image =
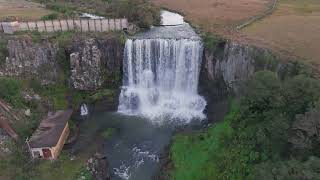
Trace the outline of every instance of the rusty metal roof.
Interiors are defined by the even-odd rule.
[[[62,111],[58,111],[53,114],[49,115],[46,119],[42,120],[39,126],[32,136],[29,141],[29,144],[31,148],[52,147],[56,146],[63,131],[67,123],[71,116],[73,111],[72,110],[68,110]]]

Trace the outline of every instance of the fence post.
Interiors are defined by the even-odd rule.
[[[46,25],[45,20],[43,20],[45,30],[47,33],[47,29]]]
[[[68,22],[68,18],[66,21],[65,19],[67,26],[67,31],[71,31],[70,30]]]
[[[80,17],[80,27],[82,33],[82,21]]]
[[[74,18],[72,18],[73,26],[74,31],[77,31],[76,26],[74,20]]]
[[[94,19],[94,21],[95,33],[97,31],[96,26],[96,19]]]
[[[107,32],[111,31],[110,30],[110,19],[108,19],[108,27]]]
[[[100,19],[100,22],[101,32],[103,32],[102,21],[102,19]]]
[[[58,19],[59,21],[60,27],[61,32],[62,31],[62,27],[60,19]]]
[[[55,32],[55,28],[54,25],[53,20],[51,20],[52,28],[53,28],[53,32]]]
[[[90,19],[88,19],[87,22],[88,28],[88,32],[90,32],[91,31],[90,26],[90,22],[89,24]]]
[[[1,31],[5,32],[4,31],[3,26],[1,22],[0,23],[1,27]]]
[[[39,33],[38,24],[37,26],[37,21],[35,21],[36,28],[36,32],[37,30]]]
[[[30,29],[28,21],[25,23],[27,23],[28,31],[30,31]]]

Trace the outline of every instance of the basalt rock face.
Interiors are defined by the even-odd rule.
[[[8,40],[7,48],[8,56],[3,64],[0,64],[0,76],[10,76],[26,78],[37,78],[44,84],[53,84],[61,81],[61,73],[70,74],[70,77],[66,77],[69,81],[72,87],[79,90],[87,90],[89,91],[98,89],[105,85],[108,89],[112,85],[114,85],[116,80],[120,81],[123,52],[123,46],[117,36],[96,38],[82,36],[71,39],[69,44],[63,46],[59,46],[59,43],[48,39],[42,39],[41,42],[35,42],[30,38],[19,38]],[[63,64],[70,64],[70,73],[66,73],[62,72],[65,67],[60,67],[63,65],[60,60],[69,61]],[[61,52],[63,55],[64,59],[61,59]]]
[[[116,74],[120,75],[122,62],[123,52],[123,47],[118,39],[114,38],[106,39],[98,39],[91,38],[87,39],[78,39],[73,42],[73,46],[71,51],[70,58],[71,76],[70,78],[72,86],[76,89],[83,90],[94,90],[98,89],[105,83],[109,84],[109,79],[107,78]]]
[[[278,71],[282,66],[279,62],[268,50],[257,48],[252,46],[244,45],[233,42],[222,42],[213,49],[205,49],[204,57],[204,61],[202,70],[202,74],[201,78],[205,79],[211,83],[213,83],[219,87],[224,89],[230,93],[237,93],[242,82],[246,80],[253,75],[256,71],[261,70],[267,70]]]
[[[7,49],[8,51],[8,58],[7,56],[5,62],[0,69],[0,75],[10,76],[33,77],[41,77],[42,84],[50,84],[55,82],[58,78],[58,73],[56,57],[58,50],[57,44],[50,43],[48,40],[43,40],[39,43],[35,43],[30,39],[14,39],[8,41]]]
[[[281,65],[269,51],[251,46],[239,44],[232,42],[220,42],[211,49],[205,48],[199,83],[199,93],[204,96],[207,101],[208,105],[206,108],[206,113],[209,121],[215,121],[223,118],[228,109],[227,97],[231,94],[240,95],[241,93],[241,87],[244,81],[251,77],[256,71],[265,69],[277,71],[281,68]]]

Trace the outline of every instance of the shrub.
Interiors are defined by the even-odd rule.
[[[222,39],[210,33],[206,33],[202,35],[202,40],[203,38],[204,44],[206,49],[214,51],[218,45],[222,40]]]
[[[41,17],[41,20],[53,20],[58,19],[59,15],[56,13],[52,13]]]
[[[22,105],[23,103],[20,92],[21,90],[21,86],[20,82],[12,78],[9,78],[4,77],[0,78],[0,98],[11,104],[11,105],[18,106]]]
[[[148,28],[152,25],[159,25],[161,20],[160,13],[160,9],[152,5],[150,1],[144,0],[114,0],[112,3],[112,9],[115,13],[116,16],[121,17],[127,17],[129,21],[136,23],[139,27]]]

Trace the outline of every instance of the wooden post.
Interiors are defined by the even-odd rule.
[[[62,27],[60,19],[58,19],[59,21],[60,27],[61,32],[62,31]]]
[[[90,29],[90,22],[89,24],[90,18],[88,21],[87,19],[88,31],[88,32],[92,31]]]
[[[94,22],[95,32],[97,32],[96,25],[96,19],[94,19]]]
[[[80,27],[82,33],[82,21],[80,17]]]
[[[107,25],[108,23],[108,30],[107,30],[109,33],[110,29],[110,19],[106,20],[108,21]]]
[[[115,19],[113,19],[114,25],[114,30],[118,30],[116,28],[116,23]]]
[[[103,32],[102,21],[102,19],[100,19],[100,22],[101,32]]]
[[[47,30],[45,21],[43,20],[45,31],[48,32]]]
[[[37,30],[39,33],[38,24],[37,26],[37,21],[35,21],[36,28],[36,32]]]
[[[73,26],[73,28],[76,32],[76,26],[74,20],[74,18],[72,18]]]
[[[1,27],[1,31],[5,32],[4,31],[2,23],[0,23]]]
[[[67,30],[70,31],[69,24],[68,25],[68,20],[69,19],[65,20],[67,25]]]
[[[27,23],[28,31],[30,31],[30,29],[28,21],[25,23]]]
[[[52,19],[51,21],[53,29],[53,32],[55,32],[55,29],[54,24]]]

